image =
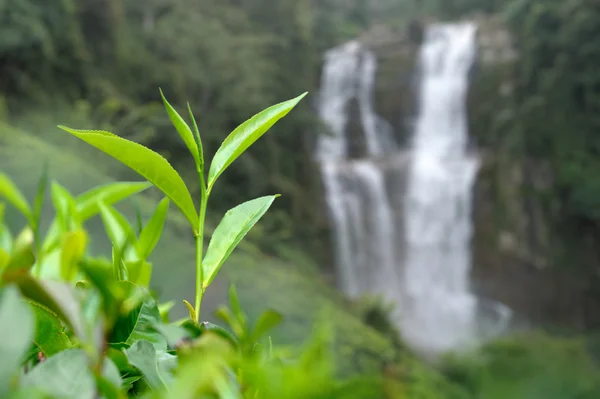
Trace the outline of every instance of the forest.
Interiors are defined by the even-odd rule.
[[[592,0],[0,0],[0,358],[11,360],[0,366],[0,397],[19,398],[89,397],[224,398],[588,399],[600,397],[600,137],[597,133],[600,111],[600,41],[600,5]],[[317,115],[324,51],[383,27],[409,33],[431,22],[494,17],[509,31],[518,59],[500,73],[512,82],[504,119],[477,115],[470,122],[477,146],[494,152],[498,160],[484,175],[500,198],[502,167],[519,165],[525,178],[514,190],[533,221],[525,223],[497,198],[490,202],[495,227],[525,224],[523,244],[542,261],[544,272],[566,281],[558,317],[545,317],[533,331],[518,329],[471,352],[450,354],[434,364],[423,360],[407,347],[399,330],[388,318],[389,305],[370,297],[351,302],[336,289],[332,236],[314,149],[318,136],[329,133]],[[200,208],[200,216],[149,172],[148,166],[111,155],[112,149],[69,128],[108,131],[164,156]],[[193,282],[194,270],[204,272],[202,258],[213,256],[209,239],[222,237],[220,227],[239,205],[254,211],[205,285]],[[226,161],[212,193],[212,168],[224,158],[223,141],[254,114],[261,133]],[[58,242],[64,243],[54,269],[63,291],[43,284],[42,258],[49,264]],[[495,106],[495,95],[476,90],[482,109]],[[129,240],[116,245],[126,234],[144,255],[130,260]],[[210,197],[205,216],[202,211],[208,182]],[[65,301],[86,310],[76,316]],[[90,203],[103,195],[107,206]],[[486,88],[486,74],[474,83]],[[122,256],[126,278],[115,259]]]

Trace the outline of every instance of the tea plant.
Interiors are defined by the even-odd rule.
[[[160,92],[171,121],[194,159],[201,193],[198,209],[181,176],[161,155],[141,145],[105,131],[80,130],[59,126],[65,131],[115,158],[145,178],[148,182],[122,182],[103,185],[76,196],[58,183],[43,176],[36,196],[31,204],[6,174],[0,173],[0,196],[25,218],[26,226],[15,238],[4,222],[5,204],[0,202],[0,361],[0,398],[123,398],[129,396],[157,398],[276,398],[345,397],[357,388],[336,382],[328,353],[327,332],[319,330],[296,360],[262,338],[281,321],[281,315],[272,310],[265,311],[253,324],[249,323],[233,286],[229,292],[229,305],[217,309],[216,316],[225,323],[224,327],[201,321],[202,301],[206,291],[233,250],[273,204],[278,195],[265,196],[242,203],[227,212],[215,230],[204,253],[204,227],[208,200],[220,175],[247,149],[299,103],[306,94],[266,109],[242,124],[227,137],[206,169],[200,134],[188,104],[191,128]],[[173,302],[158,304],[149,289],[153,265],[148,260],[161,236],[171,201],[179,208],[189,223],[196,247],[195,275],[196,289],[194,305],[184,299],[190,318],[172,323],[167,316]],[[153,185],[165,194],[144,226],[139,215],[136,229],[113,205],[145,190]],[[85,223],[96,215],[100,216],[113,249],[109,257],[91,256]],[[46,191],[50,192],[55,215],[44,235],[41,226],[41,213]]]

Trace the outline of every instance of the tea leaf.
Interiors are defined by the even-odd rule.
[[[0,397],[5,397],[10,388],[12,378],[15,374],[29,346],[34,335],[35,322],[33,314],[26,304],[21,300],[19,292],[17,288],[13,286],[8,286],[0,292],[0,331]]]
[[[152,343],[159,349],[167,350],[166,342],[163,336],[153,328],[154,324],[160,323],[161,319],[159,311],[156,302],[150,295],[146,295],[142,303],[126,315],[122,316],[117,322],[115,326],[114,332],[110,339],[110,342],[126,346],[129,346],[142,339]]]
[[[10,256],[10,260],[5,270],[30,270],[35,263],[34,246],[34,234],[30,227],[26,227],[14,240],[12,253]]]
[[[187,300],[183,300],[183,302],[187,308],[190,316],[191,317],[189,318],[195,322],[198,320],[196,320],[195,311],[193,307]]]
[[[198,166],[202,164],[202,162],[199,149],[197,145],[196,140],[190,128],[180,115],[177,112],[166,99],[161,89],[160,93],[165,107],[170,118],[172,123],[178,132]]]
[[[173,378],[173,372],[177,365],[177,357],[170,354],[165,351],[157,350],[148,340],[138,340],[129,348],[124,351],[131,365],[135,366],[143,375],[149,386],[155,390],[168,390],[168,387]]]
[[[138,240],[138,251],[141,258],[146,260],[151,254],[159,240],[166,220],[169,204],[169,198],[164,198],[159,204],[152,216],[144,228],[143,228]]]
[[[217,151],[211,163],[208,178],[208,191],[210,192],[217,179],[232,162],[236,159],[248,148],[265,133],[279,120],[292,110],[307,93],[304,93],[296,98],[277,104],[268,108],[257,114],[239,126],[232,132],[228,136]]]
[[[32,228],[34,232],[35,238],[36,246],[38,249],[40,245],[39,234],[39,227],[41,216],[42,209],[44,204],[44,199],[47,185],[48,177],[48,168],[46,163],[41,179],[40,179],[36,196],[34,203],[34,207],[32,215],[32,221],[33,223]]]
[[[239,205],[227,212],[215,230],[212,236],[204,259],[202,263],[204,280],[203,287],[206,288],[212,282],[222,265],[242,239],[266,212],[278,195],[257,198]]]
[[[194,136],[198,150],[200,160],[200,164],[198,165],[199,173],[204,174],[204,162],[203,147],[198,128],[197,124],[192,111],[189,102],[187,105],[190,119],[192,121]]]
[[[61,225],[63,232],[69,230],[73,222],[79,223],[79,218],[77,214],[75,200],[68,190],[57,182],[53,181],[51,188],[51,195],[54,207],[56,211],[58,220]]]
[[[116,248],[118,253],[121,254],[127,244],[135,237],[133,231],[126,218],[113,207],[109,207],[101,203],[99,204],[100,212],[105,228],[106,232],[112,243]]]
[[[27,301],[30,305],[36,317],[36,323],[35,336],[33,341],[46,357],[49,357],[72,346],[71,341],[65,333],[64,328],[58,316],[47,308],[35,302]]]
[[[126,261],[125,264],[127,270],[128,278],[131,282],[142,287],[147,288],[150,284],[152,273],[152,263],[146,261],[142,259],[139,259],[134,261]]]
[[[69,398],[93,399],[95,396],[95,386],[94,379],[88,367],[88,361],[84,351],[81,349],[70,349],[60,352],[40,363],[32,370],[23,376],[22,385],[26,387],[35,387],[54,397]]]
[[[153,185],[149,182],[115,182],[97,186],[80,195],[76,199],[77,209],[80,215],[81,221],[84,222],[94,216],[100,211],[99,206],[100,201],[108,207],[131,196],[146,190]]]
[[[82,318],[80,305],[73,292],[74,288],[67,284],[53,281],[45,281],[37,280],[27,273],[20,271],[7,272],[2,276],[5,282],[17,284],[23,296],[44,306],[59,316],[81,340],[85,342],[85,334],[84,323]]]
[[[252,340],[257,341],[261,337],[267,332],[273,328],[280,324],[283,319],[281,314],[271,309],[269,309],[262,313],[259,317],[254,328],[252,335]]]
[[[10,178],[4,173],[0,173],[0,197],[3,197],[12,205],[18,210],[27,218],[28,222],[32,222],[32,212],[30,206],[22,192],[18,188]]]
[[[84,255],[85,253],[87,242],[87,233],[83,230],[76,230],[78,231],[69,232],[64,235],[63,240],[60,265],[61,269],[61,277],[65,280],[70,281],[74,279],[78,270],[78,263]]]
[[[58,127],[62,129],[118,160],[138,173],[156,186],[179,207],[190,223],[195,233],[198,231],[198,218],[193,200],[184,182],[180,176],[164,157],[153,151],[137,143],[127,140],[108,132],[102,131],[80,130],[71,129],[63,126]]]

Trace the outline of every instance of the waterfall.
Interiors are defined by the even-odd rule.
[[[401,149],[395,141],[389,124],[376,114],[372,96],[377,64],[375,55],[356,40],[327,51],[325,55],[319,102],[319,116],[328,128],[327,134],[319,135],[315,157],[320,163],[326,198],[333,229],[340,288],[352,298],[373,293],[396,305],[392,318],[399,325],[404,339],[414,348],[428,354],[435,354],[469,345],[499,332],[506,324],[511,312],[501,304],[478,298],[470,291],[471,247],[472,223],[471,219],[472,191],[478,167],[477,157],[469,153],[466,102],[470,70],[476,57],[476,26],[469,23],[431,25],[427,28],[419,59],[418,113],[409,148]],[[389,159],[408,159],[400,167]],[[352,123],[360,125],[358,135]],[[360,146],[359,154],[349,150]]]
[[[411,148],[412,159],[408,175],[404,212],[406,249],[404,265],[404,298],[402,310],[402,325],[405,339],[420,349],[432,351],[448,350],[472,342],[477,333],[475,321],[478,300],[469,291],[471,223],[471,193],[478,165],[475,157],[467,153],[468,136],[465,105],[469,79],[469,72],[476,55],[475,26],[471,24],[435,25],[427,29],[420,55],[419,111]]]
[[[336,255],[342,290],[353,297],[372,292],[383,294],[386,299],[396,303],[399,299],[398,294],[399,269],[394,248],[395,237],[393,213],[388,197],[384,172],[377,161],[395,149],[390,126],[375,113],[371,96],[376,69],[376,61],[374,55],[356,40],[327,51],[320,94],[319,115],[328,127],[328,133],[320,136],[317,147],[317,159],[321,164],[322,177],[324,182],[327,202],[335,233]],[[352,138],[348,131],[350,105],[353,100],[357,105],[365,149],[360,158],[351,158],[349,152]]]

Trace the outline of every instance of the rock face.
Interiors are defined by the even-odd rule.
[[[518,55],[511,42],[511,37],[500,18],[477,15],[474,19],[478,24],[478,59],[472,74],[472,81],[469,97],[469,121],[471,138],[480,155],[481,165],[474,195],[473,288],[481,296],[500,301],[511,307],[520,319],[537,324],[558,324],[582,328],[599,307],[587,297],[587,282],[578,280],[573,273],[552,266],[550,236],[556,233],[552,231],[549,217],[542,209],[538,194],[553,184],[551,175],[545,166],[535,163],[516,150],[507,131],[518,128],[515,120],[513,71]],[[376,53],[378,62],[375,93],[376,111],[393,125],[399,142],[406,144],[411,132],[411,126],[415,110],[416,71],[422,31],[419,23],[393,28],[378,25],[359,39]]]

